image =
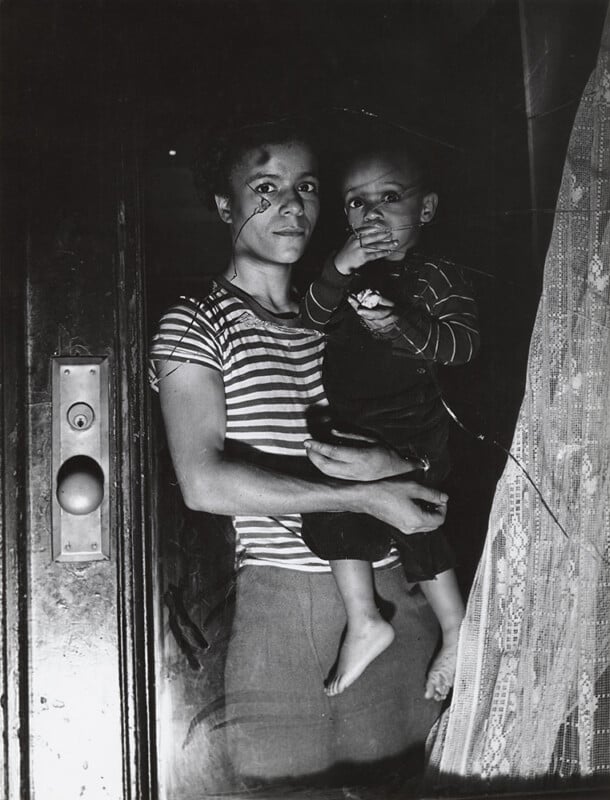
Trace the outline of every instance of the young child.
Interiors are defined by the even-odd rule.
[[[349,162],[342,183],[345,211],[352,233],[337,254],[327,262],[319,279],[309,287],[301,309],[304,323],[327,333],[323,377],[335,427],[383,440],[406,459],[405,472],[413,471],[413,479],[438,488],[449,472],[448,423],[436,377],[436,364],[453,365],[468,363],[479,347],[476,306],[457,269],[447,261],[426,258],[416,250],[422,226],[434,219],[439,196],[430,190],[421,162],[401,141],[361,153]],[[331,696],[344,691],[394,640],[394,630],[377,608],[371,562],[384,556],[392,544],[399,549],[408,581],[418,582],[439,621],[443,635],[442,646],[428,671],[424,697],[439,700],[446,698],[454,679],[458,636],[464,609],[453,567],[455,559],[442,531],[406,535],[366,515],[349,513],[321,514],[303,515],[303,538],[316,554],[329,560],[346,609],[347,626],[335,669],[324,690]]]

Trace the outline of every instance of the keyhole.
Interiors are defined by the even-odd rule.
[[[95,417],[93,409],[87,403],[79,402],[72,405],[69,409],[67,415],[68,422],[73,429],[81,431],[86,430],[92,426]]]

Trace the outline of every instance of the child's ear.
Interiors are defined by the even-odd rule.
[[[217,194],[215,197],[215,201],[219,215],[222,221],[226,223],[231,223],[232,221],[231,205],[230,198],[227,196]]]
[[[435,192],[430,192],[423,197],[420,214],[420,222],[423,224],[430,222],[434,218],[438,204],[438,196]]]

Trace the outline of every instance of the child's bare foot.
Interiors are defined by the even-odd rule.
[[[368,619],[361,625],[356,628],[348,626],[345,638],[341,648],[337,665],[334,675],[326,686],[325,691],[328,696],[338,695],[355,682],[371,662],[381,654],[394,641],[395,633],[393,627],[380,617],[376,619]]]
[[[440,701],[444,700],[447,696],[454,682],[456,668],[458,640],[456,635],[456,637],[444,641],[429,670],[426,683],[425,698]]]

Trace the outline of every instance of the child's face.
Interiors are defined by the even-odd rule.
[[[433,218],[438,200],[437,195],[433,193],[423,194],[420,176],[407,158],[399,155],[388,155],[380,154],[359,159],[350,166],[343,181],[344,208],[351,228],[357,233],[359,229],[370,225],[390,229],[398,244],[394,252],[388,256],[387,260],[400,260],[417,243],[421,226]]]

